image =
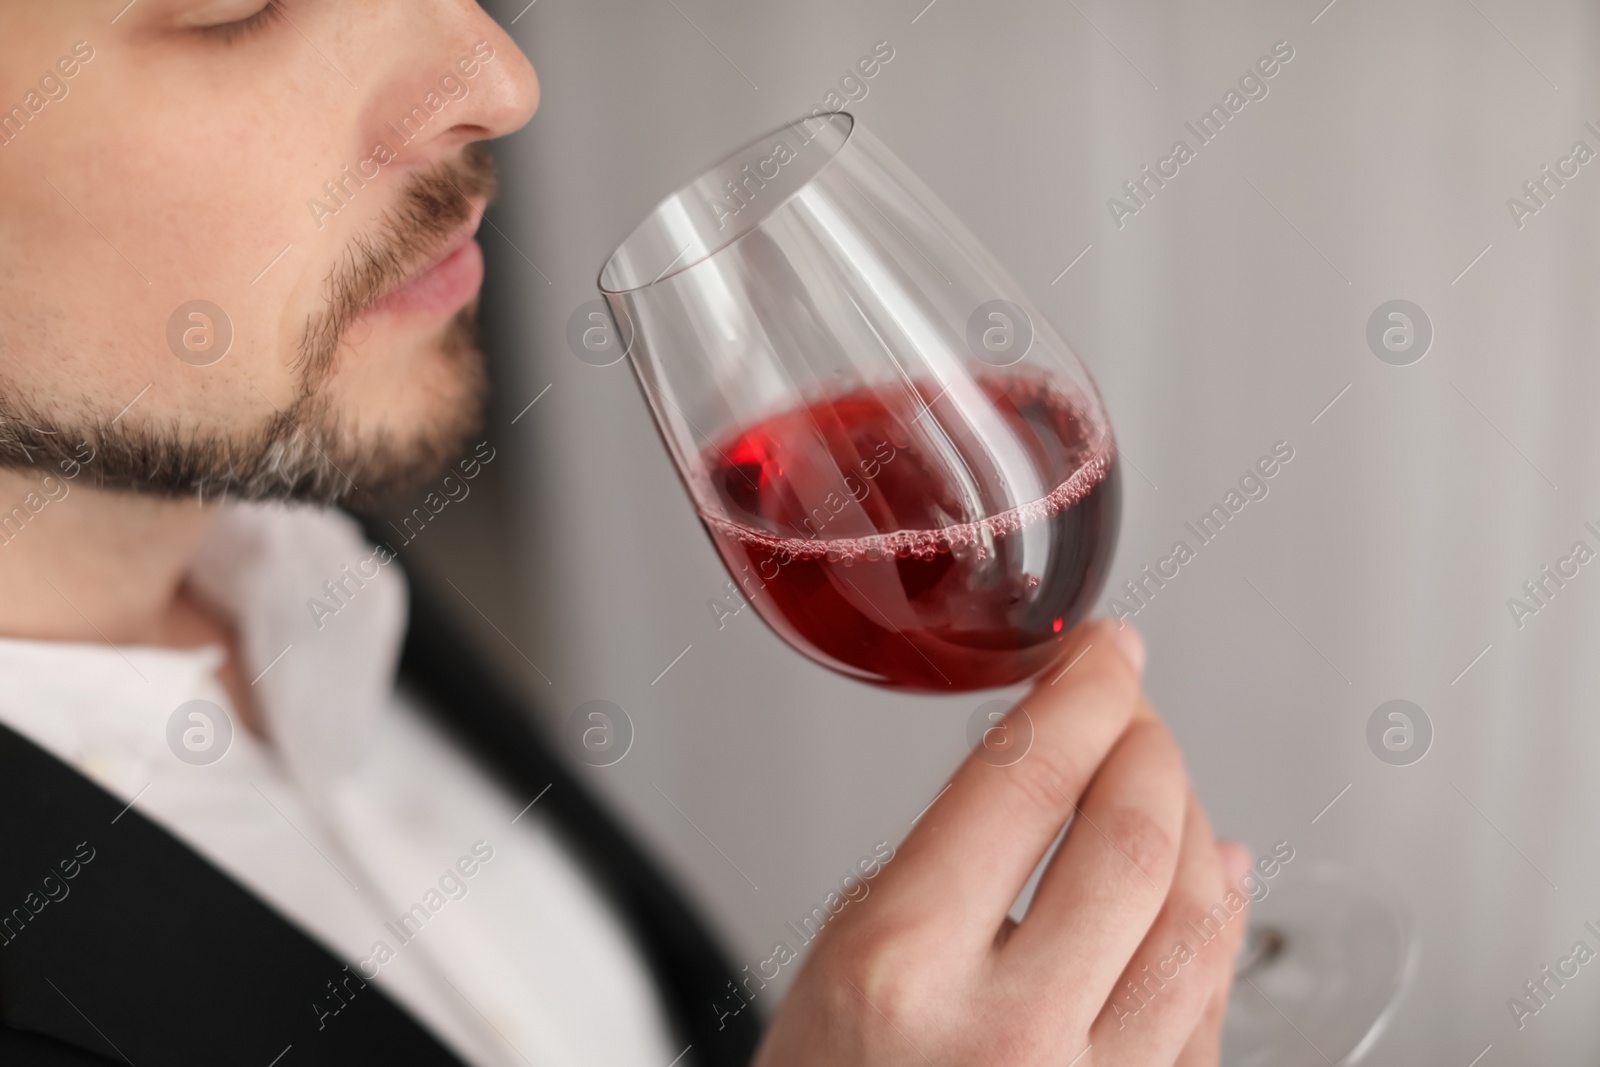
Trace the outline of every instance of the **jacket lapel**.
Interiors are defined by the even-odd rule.
[[[384,1062],[462,1067],[459,1061],[407,1014],[312,939],[153,822],[20,735],[0,725],[0,818],[6,855],[0,865],[0,1046],[2,1062],[119,1062],[169,1065],[282,1062],[283,1067]]]

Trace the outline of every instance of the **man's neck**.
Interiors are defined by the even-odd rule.
[[[0,470],[0,621],[0,636],[124,644],[188,645],[201,642],[185,619],[193,613],[183,594],[183,579],[214,515],[214,507],[95,488],[84,483],[27,471]]]

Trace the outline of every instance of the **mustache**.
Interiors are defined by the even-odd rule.
[[[33,469],[49,474],[80,470],[90,484],[173,499],[195,495],[205,502],[222,495],[254,500],[289,499],[322,504],[373,502],[431,476],[461,452],[481,421],[486,384],[474,337],[474,307],[462,308],[439,340],[459,379],[459,395],[451,397],[439,422],[413,439],[392,435],[360,440],[321,388],[333,372],[340,344],[367,306],[406,282],[448,247],[475,215],[475,203],[492,199],[496,183],[492,158],[483,144],[472,144],[450,160],[406,178],[398,200],[348,246],[323,283],[325,306],[307,318],[296,366],[296,397],[257,426],[183,432],[175,425],[143,425],[52,411],[47,397],[21,395],[4,377],[4,357],[0,353],[0,469]],[[90,448],[94,463],[86,463],[80,449]]]
[[[372,232],[356,236],[325,284],[326,308],[308,320],[300,345],[300,369],[309,392],[329,375],[341,339],[369,305],[407,282],[417,270],[436,256],[475,215],[474,200],[493,201],[497,185],[493,158],[484,143],[467,144],[460,156],[408,178],[398,203],[383,213]]]

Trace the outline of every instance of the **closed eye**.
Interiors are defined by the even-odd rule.
[[[263,30],[271,23],[284,17],[280,5],[280,0],[271,0],[255,13],[240,19],[214,25],[195,27],[195,31],[206,37],[228,44],[233,43]]]

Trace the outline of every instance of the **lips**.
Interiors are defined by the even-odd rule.
[[[425,317],[436,318],[452,315],[473,299],[481,286],[484,273],[483,253],[475,237],[482,212],[476,212],[470,225],[428,265],[412,276],[402,285],[377,299],[364,310],[363,316]]]

